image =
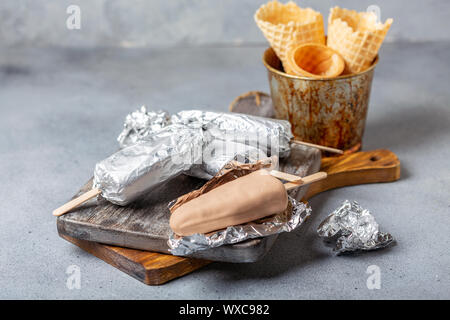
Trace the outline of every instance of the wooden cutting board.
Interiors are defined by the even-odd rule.
[[[159,253],[113,246],[75,238],[67,235],[64,231],[58,228],[60,236],[142,282],[149,285],[158,285],[191,272],[212,262],[207,260],[180,257]],[[321,164],[321,170],[328,172],[328,178],[317,182],[310,186],[304,198],[306,200],[321,192],[335,188],[368,183],[391,182],[400,179],[400,162],[395,154],[388,150],[381,149],[372,151],[359,152],[338,157],[323,158]]]
[[[58,230],[60,234],[82,240],[86,240],[116,246],[169,254],[168,240],[172,233],[169,225],[170,213],[168,207],[171,201],[202,186],[207,181],[184,175],[180,175],[166,182],[159,188],[148,193],[136,201],[126,206],[117,206],[101,198],[91,200],[57,219]],[[247,240],[236,244],[223,246],[196,252],[189,257],[208,260],[245,263],[243,262],[254,262],[260,259],[269,251],[278,235]],[[289,156],[280,160],[280,171],[301,176],[306,176],[318,172],[321,165],[321,155],[320,150],[297,145],[292,145]],[[305,186],[289,191],[289,195],[300,201],[305,194],[309,186]],[[83,194],[92,189],[92,178],[75,196]]]

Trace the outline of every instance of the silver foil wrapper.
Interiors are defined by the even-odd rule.
[[[164,111],[147,111],[146,107],[142,106],[140,109],[126,116],[124,124],[124,128],[117,139],[121,148],[123,148],[135,144],[139,141],[143,140],[158,132],[170,123],[170,114]]]
[[[195,128],[201,127],[211,135],[214,139],[231,141],[248,145],[262,150],[267,156],[276,155],[282,158],[289,155],[290,147],[290,142],[293,137],[290,122],[283,120],[278,120],[236,113],[229,113],[213,112],[197,110],[188,110],[179,112],[171,117],[171,122],[181,124]]]
[[[254,163],[259,160],[267,158],[267,156],[262,150],[239,142],[219,140],[209,136],[208,131],[207,130],[205,135],[202,156],[202,164],[193,166],[186,174],[199,178],[209,180],[219,172],[225,165],[231,161],[236,161],[242,163]],[[273,156],[273,169],[278,169],[278,157]]]
[[[202,129],[187,128],[182,126],[169,126],[152,135],[151,139],[142,141],[122,149],[96,165],[94,173],[94,180],[93,187],[101,189],[103,197],[113,203],[120,205],[125,205],[136,199],[146,192],[150,192],[164,182],[180,174],[189,170],[196,164],[201,165],[202,147],[204,138]]]
[[[169,238],[168,243],[170,252],[174,255],[181,256],[189,256],[196,252],[229,244],[237,243],[249,239],[263,237],[284,232],[289,232],[300,226],[311,214],[311,208],[302,202],[298,202],[289,196],[289,205],[293,207],[290,216],[286,216],[283,212],[272,217],[263,220],[259,223],[255,222],[236,226],[231,226],[225,229],[214,232],[210,234],[195,234],[190,236],[178,237],[173,234]]]
[[[144,106],[126,117],[123,130],[118,138],[122,150],[97,164],[94,173],[94,188],[100,188],[104,198],[116,204],[125,205],[157,187],[162,183],[182,173],[209,180],[227,163],[234,160],[244,163],[253,163],[270,155],[288,156],[290,151],[291,130],[289,122],[239,114],[212,112],[195,110],[183,111],[171,116],[165,111],[148,111]]]
[[[161,111],[148,111],[143,107],[127,116],[124,125],[124,130],[119,134],[118,140],[121,147],[125,147],[133,144],[139,141],[148,139],[163,128],[175,124],[192,128],[201,128],[210,136],[215,139],[229,141],[248,145],[261,150],[268,156],[275,154],[282,158],[288,156],[290,151],[290,142],[293,137],[290,122],[283,120],[278,120],[235,113],[229,113],[213,112],[197,110],[188,110],[179,112],[171,116],[167,112]]]
[[[158,144],[158,139],[172,135],[178,136],[177,131],[184,128],[201,131],[201,140],[196,140],[198,147],[202,149],[202,159],[201,164],[194,164],[184,172],[187,174],[196,177],[209,180],[227,163],[234,160],[244,163],[251,163],[272,155],[283,157],[289,156],[290,150],[290,140],[293,138],[289,121],[271,119],[234,113],[226,113],[195,110],[182,111],[170,116],[166,111],[148,111],[144,106],[126,117],[123,130],[117,139],[122,148],[131,146],[141,141],[146,141]]]
[[[291,147],[290,155],[280,160],[279,170],[288,173],[296,175],[302,177],[315,173],[319,171],[321,166],[321,152],[319,149],[301,145],[297,144],[292,144]],[[288,191],[288,194],[296,200],[301,201],[305,195],[309,188],[309,184],[301,187],[293,189]]]
[[[342,254],[348,252],[363,250],[365,251],[383,248],[393,243],[394,239],[390,234],[379,231],[379,226],[373,217],[367,209],[363,209],[356,201],[352,202],[345,200],[342,205],[330,214],[319,226],[317,230],[319,236],[329,240],[336,240],[334,251],[338,254]]]

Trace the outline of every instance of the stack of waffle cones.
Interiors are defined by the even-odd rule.
[[[293,58],[295,51],[299,52],[300,46],[308,44],[315,44],[314,50],[317,51],[324,47],[325,41],[323,18],[320,13],[310,8],[302,9],[293,2],[282,4],[275,0],[263,5],[255,12],[254,19],[282,63],[286,73],[300,76],[298,66]],[[345,63],[344,74],[358,73],[370,67],[392,23],[392,19],[388,19],[384,24],[377,22],[377,16],[372,12],[358,12],[336,7],[331,9],[328,21],[328,33],[327,46],[335,51]],[[316,64],[321,62],[315,60]]]
[[[392,19],[388,19],[384,24],[377,22],[377,16],[372,12],[359,12],[335,7],[330,10],[330,14],[328,20],[328,32],[327,45],[340,53],[346,63],[345,73],[357,73],[365,70],[372,64],[393,21]]]
[[[305,43],[314,43],[325,44],[325,39],[323,18],[320,13],[309,8],[303,9],[299,7],[293,2],[282,4],[277,1],[272,1],[260,7],[255,14],[254,18],[257,24],[281,61],[286,72],[290,70],[287,60],[287,54],[289,49],[294,46]]]

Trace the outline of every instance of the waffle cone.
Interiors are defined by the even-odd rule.
[[[344,73],[357,73],[363,71],[369,67],[377,55],[383,41],[393,21],[392,19],[387,19],[384,24],[377,22],[377,16],[372,12],[359,12],[335,7],[330,10],[330,14],[328,20],[328,24],[327,45],[338,52],[346,62],[346,68]]]
[[[303,9],[297,6],[294,2],[290,2],[283,4],[275,0],[261,6],[256,12],[254,16],[255,22],[261,30],[282,63],[287,73],[289,70],[289,65],[287,62],[287,53],[290,47],[304,43],[314,43],[325,44],[324,24],[322,15],[318,12],[310,8]]]
[[[315,78],[331,78],[339,76],[343,72],[345,65],[343,58],[333,49],[321,44],[308,43],[291,47],[287,58],[293,75]]]

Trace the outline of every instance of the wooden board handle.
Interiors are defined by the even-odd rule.
[[[83,203],[95,197],[101,193],[102,192],[98,189],[93,189],[89,191],[74,199],[70,201],[58,208],[53,211],[53,215],[56,216],[60,216],[64,214],[77,207]]]
[[[340,187],[371,183],[397,181],[400,177],[400,161],[394,153],[388,150],[382,149],[377,150],[360,152],[337,157],[322,158],[321,170],[326,171],[328,175],[327,179],[315,182],[311,184],[304,198],[306,200],[319,193],[328,190]]]

